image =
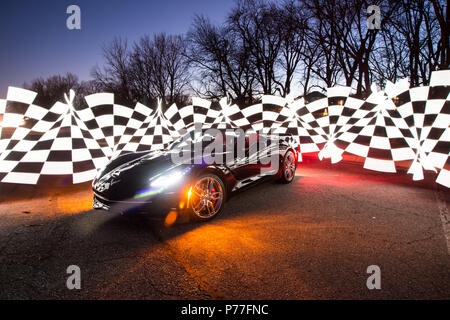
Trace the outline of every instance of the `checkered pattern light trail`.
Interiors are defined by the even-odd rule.
[[[398,94],[395,98],[396,110],[401,116],[393,119],[396,127],[400,129],[403,134],[408,145],[413,152],[413,162],[408,172],[413,175],[413,180],[418,180],[423,179],[423,170],[429,170],[436,171],[443,168],[447,160],[448,154],[448,135],[447,130],[450,124],[450,109],[449,98],[450,84],[448,78],[438,77],[443,73],[434,73],[430,82],[430,86],[426,86],[408,89]]]
[[[177,131],[169,122],[164,115],[162,111],[161,103],[159,103],[158,107],[155,111],[155,113],[149,116],[147,120],[143,122],[139,129],[136,130],[131,138],[119,148],[116,151],[121,153],[146,151],[161,150],[167,147],[173,140],[179,136]]]
[[[12,150],[3,161],[7,163],[9,167],[9,172],[3,177],[2,182],[9,183],[36,184],[42,175],[70,175],[74,184],[92,180],[95,176],[98,169],[106,165],[108,158],[103,152],[96,140],[94,139],[82,121],[77,117],[71,108],[61,119],[57,121],[49,131],[45,132],[30,150],[26,152]]]
[[[112,153],[112,158],[115,158],[121,154],[123,149],[127,143],[131,140],[138,130],[146,123],[148,124],[152,120],[154,113],[152,109],[142,104],[137,103],[134,109],[128,109],[122,108],[122,114],[125,115],[125,114],[129,115],[127,122],[123,121],[124,125],[125,124],[121,131],[123,131],[118,140],[116,136],[115,143]]]
[[[304,99],[298,99],[290,103],[284,108],[287,119],[279,126],[274,129],[274,133],[285,134],[291,134],[295,137],[297,137],[300,144],[301,153],[317,152],[321,150],[316,143],[323,143],[324,139],[320,137],[315,130],[313,130],[311,126],[302,120],[301,120],[300,116],[303,115],[303,112],[307,112],[307,109],[305,108]]]
[[[8,127],[3,131],[3,135],[1,140],[2,150],[0,154],[0,181],[8,173],[17,166],[19,160],[25,155],[30,152],[45,132],[49,131],[68,109],[67,105],[60,102],[55,103],[49,110],[33,104],[35,93],[24,89],[9,87],[8,92],[8,98],[5,104],[8,113],[3,114],[5,123],[16,123],[21,125],[14,127]]]
[[[313,143],[310,143],[311,149],[314,149],[314,151],[318,151],[323,148],[325,144],[328,140],[329,121],[329,117],[327,109],[328,107],[328,102],[326,98],[322,98],[324,99],[319,99],[313,102],[299,107],[296,113],[298,119],[298,123],[306,130]],[[307,150],[301,145],[304,149],[303,153],[306,153]],[[300,141],[305,140],[300,135]]]
[[[181,133],[185,130],[192,130],[197,124],[204,128],[213,127],[223,127],[220,122],[223,116],[220,106],[213,106],[211,101],[196,97],[192,97],[192,105],[189,105],[178,108],[176,104],[173,104],[165,111],[164,116],[176,131],[177,133]]]
[[[364,158],[364,168],[376,171],[387,172],[396,172],[396,161],[404,160],[406,153],[407,157],[411,157],[411,153],[405,141],[401,132],[396,128],[391,116],[395,111],[395,106],[385,95],[384,91],[375,91],[358,110],[360,118],[338,138],[342,141],[350,142],[344,150],[348,152]]]
[[[153,110],[139,103],[133,108],[115,103],[113,94],[109,93],[100,93],[90,95],[85,97],[88,107],[76,111],[79,116],[85,123],[92,135],[98,142],[102,148],[103,152],[111,158],[117,155],[117,150],[120,140],[123,145],[123,143],[130,140],[137,129],[141,127],[142,123],[147,120]]]
[[[327,140],[321,151],[319,153],[319,159],[327,158],[331,158],[331,162],[335,163],[340,161],[346,145],[347,145],[353,140],[349,139],[339,139],[339,137],[342,133],[347,131],[359,118],[355,114],[361,105],[360,100],[349,98],[351,87],[334,87],[327,90],[328,107],[325,111],[327,115],[324,119],[328,119],[324,132]],[[341,146],[344,145],[344,148],[340,148],[335,144],[339,140]]]
[[[433,72],[429,85],[411,89],[406,79],[393,83],[387,82],[384,92],[372,88],[373,94],[364,101],[351,97],[349,88],[332,88],[327,90],[327,97],[305,105],[303,99],[293,101],[292,97],[261,96],[261,102],[244,108],[228,104],[226,98],[214,103],[198,98],[193,98],[192,104],[179,109],[174,103],[163,115],[160,104],[155,110],[138,103],[134,108],[115,103],[114,94],[102,93],[86,96],[87,107],[74,110],[72,104],[74,94],[73,90],[66,104],[58,102],[48,110],[34,104],[36,93],[19,88],[9,87],[6,99],[0,99],[0,114],[2,122],[0,129],[0,178],[3,182],[26,183],[36,183],[41,175],[54,174],[72,175],[74,184],[92,178],[100,164],[123,153],[139,151],[163,149],[184,130],[199,124],[204,127],[223,128],[238,128],[260,132],[289,133],[299,138],[302,153],[319,152],[320,158],[331,158],[332,163],[341,160],[344,151],[364,158],[364,168],[385,172],[395,172],[397,161],[412,161],[409,171],[415,180],[423,178],[423,169],[437,172],[437,182],[450,188],[449,160],[450,144],[450,104],[449,100],[450,70]]]
[[[8,87],[7,95],[6,99],[0,100],[0,115],[2,116],[2,120],[0,124],[0,155],[11,149],[15,143],[28,133],[28,128],[24,128],[23,125],[26,114],[36,97],[37,93],[25,89],[13,87]],[[32,112],[33,116],[36,112]]]

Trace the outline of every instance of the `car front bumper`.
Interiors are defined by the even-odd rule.
[[[116,201],[108,199],[94,191],[93,204],[93,208],[99,210],[104,210],[112,212],[126,213],[139,212],[145,213],[157,216],[163,216],[172,211],[176,211],[178,212],[185,208],[188,199],[184,199],[182,192],[173,192],[147,198],[139,199],[139,201],[132,199],[120,201]]]

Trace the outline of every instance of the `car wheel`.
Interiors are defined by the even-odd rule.
[[[293,152],[289,150],[290,151],[287,151],[282,161],[280,171],[280,181],[283,183],[291,183],[293,180],[295,176],[296,167],[297,163],[296,162],[296,158]]]
[[[223,209],[226,197],[226,191],[224,183],[217,175],[210,173],[204,174],[198,177],[192,185],[189,198],[189,207],[192,215],[196,220],[205,221],[210,220],[220,214]]]

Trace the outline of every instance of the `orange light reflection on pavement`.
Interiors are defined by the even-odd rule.
[[[80,192],[68,197],[58,197],[56,201],[56,207],[59,212],[67,214],[80,213],[86,211],[92,210],[93,208],[92,206],[93,196],[91,192]]]

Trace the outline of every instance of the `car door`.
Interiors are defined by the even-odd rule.
[[[239,154],[236,149],[239,148],[239,143],[235,143],[234,155],[235,159],[232,166],[229,166],[235,177],[239,182],[238,187],[242,186],[257,180],[259,177],[261,170],[261,161],[259,161],[259,152],[257,149],[257,140],[252,142],[252,138],[246,135],[245,139],[244,150]]]
[[[260,135],[257,155],[258,173],[261,177],[263,176],[272,175],[276,174],[279,168],[279,145],[278,140],[269,135]]]

